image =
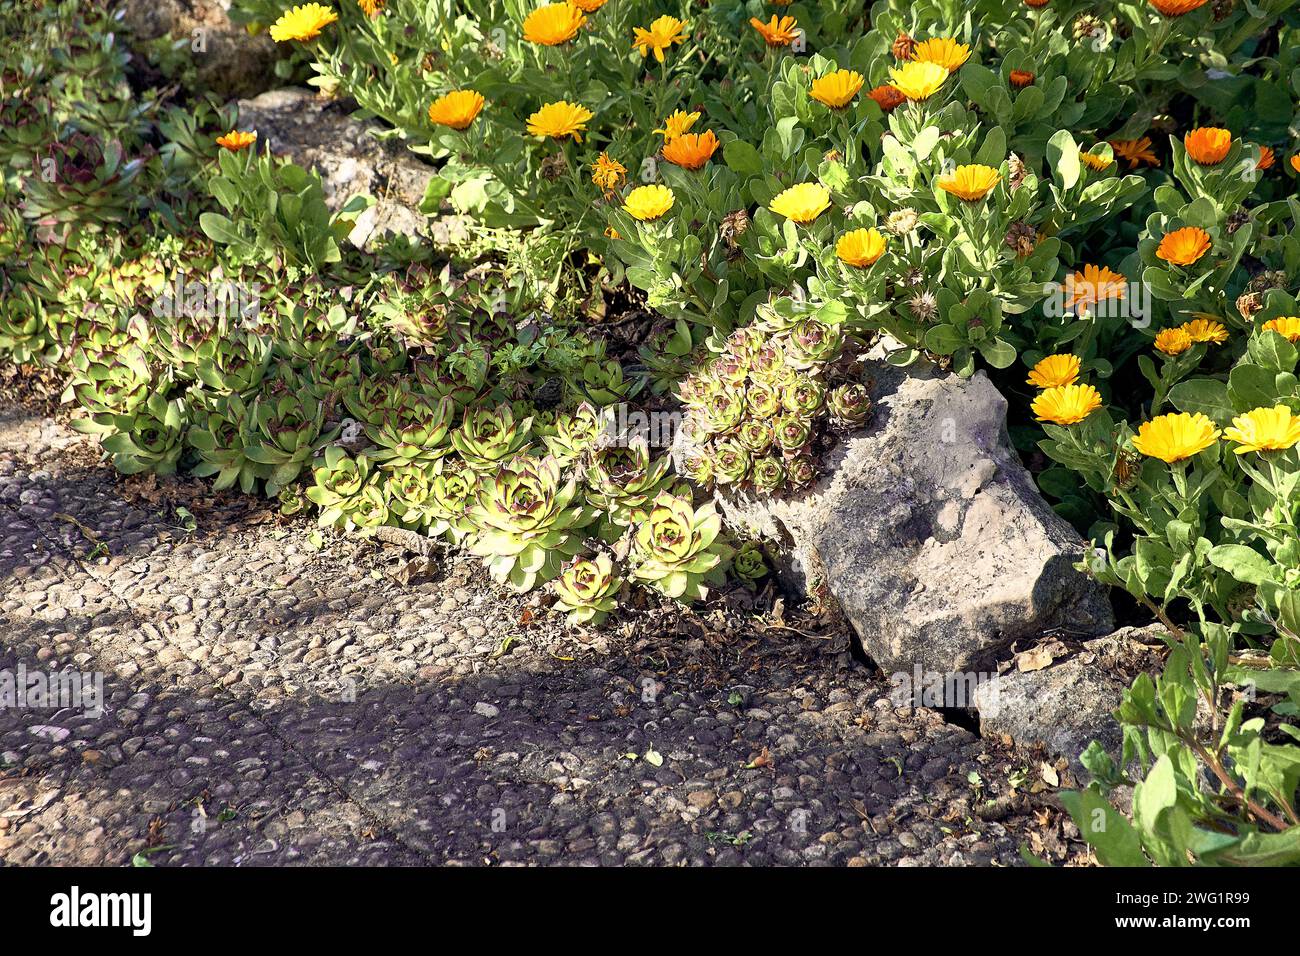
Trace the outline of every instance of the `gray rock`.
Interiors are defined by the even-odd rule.
[[[783,500],[723,495],[720,506],[731,523],[776,542],[785,557],[779,571],[786,583],[806,592],[824,587],[838,601],[869,654],[886,672],[911,671],[914,667],[943,672],[988,669],[1016,641],[1055,628],[1077,636],[1105,635],[1114,625],[1105,589],[1073,568],[1085,546],[1068,524],[1050,509],[1011,447],[1005,427],[1006,400],[981,372],[966,380],[919,366],[904,371],[872,359],[868,361],[875,412],[866,429],[848,437],[828,455],[824,477],[807,493]]]
[[[232,23],[228,15],[230,0],[126,0],[123,10],[124,22],[136,44],[166,38],[173,42],[188,41],[192,60],[196,71],[196,89],[211,90],[224,97],[252,96],[266,89],[273,81],[274,66],[279,54],[275,44],[265,32],[253,36],[242,26]]]
[[[320,174],[326,202],[336,212],[353,196],[366,193],[376,201],[359,216],[348,239],[360,248],[389,233],[418,239],[430,236],[430,221],[418,208],[435,170],[417,159],[396,139],[379,140],[373,133],[380,131],[350,118],[341,102],[323,98],[306,89],[284,87],[238,103],[240,129],[256,129],[260,140],[269,143],[272,151]],[[443,221],[433,234],[439,242],[453,241],[460,233]]]
[[[1065,757],[1083,781],[1089,778],[1077,758],[1095,739],[1118,761],[1123,737],[1113,715],[1133,677],[1156,660],[1150,649],[1164,629],[1155,626],[1143,629],[1125,628],[1110,635],[1084,642],[1080,650],[1042,669],[1024,672],[1014,668],[978,686],[973,698],[980,717],[980,735],[994,738],[1009,735],[1016,744],[1027,747],[1040,744],[1050,755]]]

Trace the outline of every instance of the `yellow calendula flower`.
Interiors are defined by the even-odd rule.
[[[1207,342],[1215,344],[1221,344],[1227,341],[1229,334],[1227,328],[1222,324],[1216,321],[1201,318],[1197,318],[1185,323],[1182,327],[1188,334],[1193,343]]]
[[[1163,415],[1142,424],[1132,442],[1135,449],[1142,454],[1170,463],[1187,459],[1197,454],[1214,444],[1221,434],[1208,417],[1201,413],[1173,413]]]
[[[1212,245],[1210,236],[1206,231],[1198,227],[1189,226],[1178,229],[1163,236],[1156,252],[1158,258],[1176,265],[1185,266],[1193,264],[1208,252]]]
[[[864,77],[856,71],[841,69],[814,80],[811,85],[810,94],[812,98],[833,109],[840,109],[850,103],[864,85]]]
[[[1124,276],[1105,267],[1086,263],[1082,271],[1077,271],[1067,277],[1061,288],[1066,297],[1065,308],[1074,310],[1081,316],[1086,315],[1096,306],[1104,301],[1123,299],[1126,293],[1126,280]]]
[[[950,173],[939,177],[937,184],[939,188],[965,201],[971,202],[981,200],[996,186],[1000,179],[999,170],[984,165],[975,164],[958,166]]]
[[[688,23],[664,14],[652,22],[649,29],[634,28],[634,39],[632,44],[640,53],[644,59],[652,50],[659,63],[664,63],[664,51],[674,44],[682,44],[685,39],[684,30]]]
[[[585,124],[595,115],[583,106],[562,100],[546,104],[530,116],[527,123],[527,131],[532,135],[557,139],[572,136],[576,142],[581,142],[581,133],[585,131]]]
[[[662,128],[656,129],[652,132],[663,135],[666,143],[690,130],[701,117],[701,112],[686,112],[682,110],[677,110],[665,120]]]
[[[863,228],[847,232],[840,237],[836,245],[836,254],[839,259],[848,265],[861,268],[874,264],[885,252],[887,241],[876,228]]]
[[[1086,151],[1080,151],[1079,156],[1081,161],[1090,169],[1094,171],[1102,171],[1108,168],[1114,162],[1109,158]]]
[[[662,185],[645,185],[632,190],[626,197],[623,208],[630,215],[637,220],[648,221],[657,219],[670,210],[674,204],[675,197],[671,189]]]
[[[1068,384],[1048,388],[1039,393],[1031,405],[1031,410],[1038,421],[1043,421],[1065,426],[1076,424],[1084,420],[1102,405],[1101,396],[1093,386],[1086,384]]]
[[[1028,376],[1027,383],[1041,389],[1047,389],[1074,384],[1080,374],[1081,362],[1077,356],[1067,353],[1062,353],[1044,357],[1033,367]]]
[[[625,179],[627,170],[624,165],[610,157],[607,152],[601,152],[595,163],[591,164],[591,172],[593,183],[603,190],[606,194],[613,193]]]
[[[1288,316],[1271,319],[1265,322],[1261,328],[1262,331],[1271,331],[1283,336],[1292,342],[1300,342],[1300,317]]]
[[[771,211],[800,224],[811,223],[831,205],[830,193],[818,183],[803,183],[788,188],[773,198],[769,206]]]
[[[912,56],[912,61],[934,63],[941,66],[950,73],[965,63],[970,55],[970,47],[951,38],[933,38],[915,44]]]
[[[230,151],[235,152],[245,149],[257,141],[257,133],[233,130],[229,133],[218,137],[214,140],[218,145]]]
[[[465,130],[480,113],[485,103],[484,97],[475,90],[459,90],[449,92],[440,97],[431,104],[428,111],[428,117],[431,123],[448,127],[458,130]]]
[[[769,22],[765,23],[757,18],[750,18],[750,24],[763,38],[767,46],[772,47],[789,46],[800,33],[795,18],[791,16],[778,17],[774,14]]]
[[[1188,350],[1193,344],[1193,340],[1185,327],[1167,328],[1158,333],[1154,342],[1154,348],[1168,355],[1177,355]]]
[[[687,170],[697,170],[704,166],[721,145],[713,131],[709,130],[701,134],[685,134],[666,141],[662,149],[663,159]]]
[[[914,61],[910,61],[899,67],[890,69],[890,84],[904,95],[908,100],[918,101],[927,99],[940,89],[949,76],[947,69],[937,63]]]
[[[537,44],[551,46],[560,45],[572,39],[586,22],[586,18],[578,7],[571,3],[550,3],[532,11],[523,21],[523,34],[526,41]]]
[[[295,6],[284,12],[270,28],[270,36],[275,42],[302,41],[313,39],[320,35],[322,29],[338,20],[338,14],[330,8],[319,3],[310,3],[302,5]]]
[[[1257,452],[1285,450],[1294,446],[1300,441],[1300,416],[1296,416],[1289,407],[1279,404],[1271,408],[1261,407],[1233,418],[1232,425],[1224,430],[1224,437],[1239,444],[1234,450],[1238,454],[1245,454],[1253,451]]]
[[[1213,127],[1200,127],[1187,133],[1184,138],[1184,146],[1189,156],[1197,163],[1203,165],[1216,165],[1226,157],[1232,145],[1232,136],[1229,130]]]

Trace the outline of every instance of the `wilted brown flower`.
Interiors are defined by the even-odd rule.
[[[906,61],[911,60],[915,47],[915,40],[901,30],[891,47],[891,52],[895,58],[901,61]]]
[[[540,171],[541,176],[548,181],[554,181],[567,172],[568,168],[567,160],[563,153],[554,153],[544,158],[541,164]]]
[[[1020,221],[1012,223],[1005,236],[1005,243],[1010,248],[1020,257],[1029,256],[1037,245],[1037,233],[1035,228],[1026,223]]]
[[[729,248],[735,250],[737,243],[737,239],[749,228],[750,220],[747,210],[742,208],[729,213],[724,217],[719,229],[719,236],[727,243]]]
[[[1022,184],[1029,171],[1023,161],[1017,154],[1012,153],[1009,158],[1008,163],[1009,190],[1014,193]]]

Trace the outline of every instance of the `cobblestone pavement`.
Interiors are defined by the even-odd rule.
[[[1061,858],[1069,853],[1065,822],[1048,794],[1012,796],[1010,780],[1038,766],[926,710],[894,709],[886,682],[850,656],[845,635],[763,627],[752,616],[708,607],[696,614],[634,609],[604,632],[575,633],[539,604],[496,589],[473,560],[444,556],[425,580],[400,584],[401,550],[355,539],[319,538],[309,520],[285,521],[250,497],[214,495],[205,483],[121,477],[100,460],[94,444],[53,420],[9,402],[0,415],[0,672],[102,672],[103,707],[0,709],[0,861],[10,864],[268,865],[273,864],[1012,864],[1022,843]]]

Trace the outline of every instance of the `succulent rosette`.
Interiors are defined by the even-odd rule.
[[[532,418],[517,421],[511,408],[506,404],[494,410],[485,408],[467,409],[461,426],[450,433],[452,445],[469,467],[478,471],[492,471],[528,447],[531,435]]]
[[[612,559],[602,552],[593,559],[578,558],[567,565],[552,584],[557,598],[555,608],[567,613],[569,623],[599,625],[617,606],[619,593],[625,581],[615,572]]]
[[[633,564],[629,577],[656,588],[669,597],[677,599],[698,600],[705,598],[708,585],[722,582],[721,564],[731,555],[731,548],[722,539],[721,519],[711,501],[695,509],[688,497],[664,492],[655,499],[649,514],[637,529],[633,541],[631,557]]]
[[[564,560],[575,556],[583,546],[581,529],[592,522],[594,512],[579,501],[576,478],[562,481],[560,465],[552,458],[541,459],[519,454],[503,465],[497,474],[484,476],[476,505],[470,514],[479,534],[470,548],[472,553],[483,557],[495,580],[521,591],[527,591],[557,575]]]
[[[870,415],[872,404],[867,390],[862,384],[845,384],[832,389],[828,395],[827,406],[834,422],[845,427],[861,427]]]

